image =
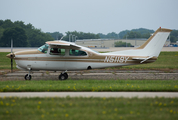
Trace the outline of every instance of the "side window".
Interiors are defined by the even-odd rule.
[[[70,49],[69,54],[71,56],[86,56],[88,54],[84,51],[72,49]]]
[[[55,48],[51,48],[50,51],[50,55],[59,55],[64,56],[65,54],[65,49]]]

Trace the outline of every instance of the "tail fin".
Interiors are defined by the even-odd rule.
[[[145,55],[152,56],[154,56],[158,57],[163,46],[167,39],[169,35],[172,30],[159,27],[161,28],[157,29],[155,33],[141,46],[136,49],[142,49]]]

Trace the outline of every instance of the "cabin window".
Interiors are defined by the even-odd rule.
[[[38,48],[39,51],[45,53],[47,53],[49,45],[47,44],[44,45]]]
[[[88,54],[84,51],[72,49],[70,49],[69,54],[71,56],[86,56]]]
[[[50,54],[53,55],[59,55],[64,56],[65,54],[65,49],[55,48],[51,48],[50,50]]]

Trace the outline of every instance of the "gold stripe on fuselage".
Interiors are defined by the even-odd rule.
[[[122,56],[117,56],[111,57],[113,56],[99,56],[96,58],[83,57],[77,56],[79,57],[16,57],[15,60],[19,60],[32,61],[54,61],[63,62],[61,61],[66,62],[89,62],[104,63],[124,63],[135,64],[139,64],[141,60],[132,60],[133,56],[131,57],[132,56],[125,58]],[[154,57],[153,57],[143,63],[148,63],[153,62],[158,58]],[[139,57],[135,57],[133,58],[137,58]]]

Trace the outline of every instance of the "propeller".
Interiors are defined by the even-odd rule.
[[[15,56],[15,54],[13,52],[13,39],[11,39],[11,53],[6,56],[11,59],[11,72],[13,72],[13,60]]]
[[[13,40],[11,38],[11,72],[13,72]]]

